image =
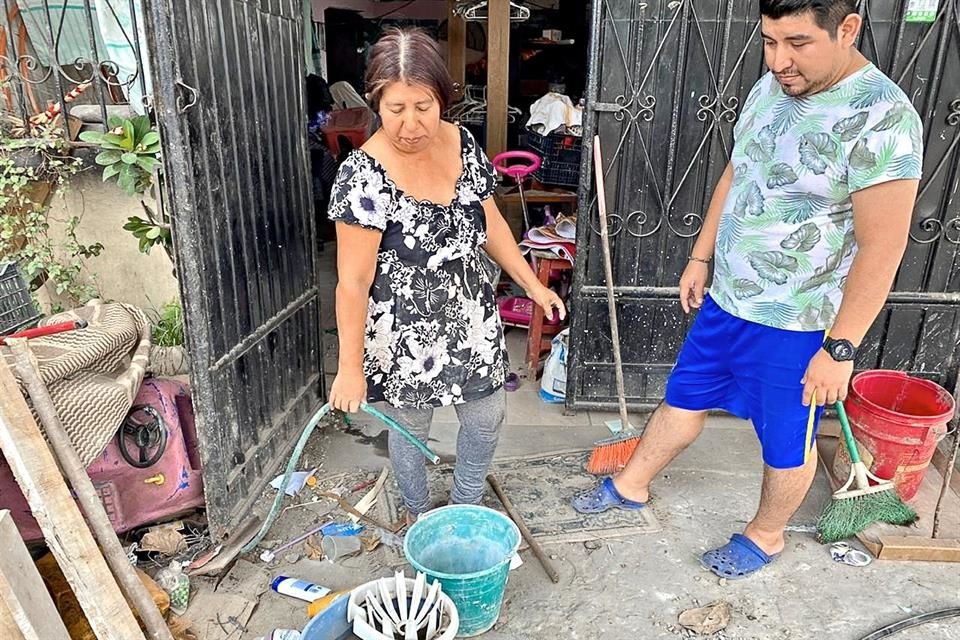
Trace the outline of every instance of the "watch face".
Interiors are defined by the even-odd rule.
[[[854,350],[851,344],[846,341],[837,341],[832,344],[831,352],[836,360],[843,361],[852,360],[854,355]]]

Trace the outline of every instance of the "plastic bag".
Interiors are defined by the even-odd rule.
[[[565,402],[567,380],[566,365],[569,329],[565,329],[553,337],[551,351],[546,360],[541,381],[540,397],[543,401],[553,404],[557,404]]]
[[[186,611],[188,607],[190,592],[190,584],[189,577],[182,572],[182,567],[179,562],[174,561],[167,567],[163,569],[155,575],[155,581],[170,595],[170,608],[173,613],[177,615],[183,615]]]

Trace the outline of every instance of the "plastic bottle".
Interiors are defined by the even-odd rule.
[[[257,640],[301,640],[302,636],[300,631],[289,629],[275,629],[267,636],[258,638]]]
[[[324,587],[313,583],[281,575],[276,577],[272,582],[271,587],[275,592],[300,599],[310,603],[330,593],[330,589]]]
[[[551,227],[555,226],[556,220],[552,214],[551,208],[549,204],[545,204],[543,208],[544,226]]]

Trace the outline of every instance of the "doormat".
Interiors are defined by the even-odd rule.
[[[492,466],[492,471],[499,481],[505,494],[511,501],[533,535],[542,544],[583,542],[659,532],[662,528],[650,508],[637,511],[612,510],[602,514],[584,515],[577,513],[569,504],[570,497],[575,493],[593,486],[598,479],[583,470],[589,451],[579,450],[497,459]],[[438,505],[447,504],[453,480],[453,465],[446,464],[428,468],[428,483],[432,500]],[[385,486],[384,499],[378,501],[376,509],[384,521],[403,521],[404,513],[400,494],[392,470]],[[488,484],[483,505],[499,511],[506,512]]]

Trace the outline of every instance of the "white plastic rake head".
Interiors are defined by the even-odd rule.
[[[365,640],[453,640],[459,628],[459,616],[455,606],[448,596],[442,593],[439,582],[435,581],[428,587],[424,573],[418,573],[416,579],[406,578],[402,572],[397,572],[394,577],[372,581],[356,588],[351,593],[348,605],[347,620],[352,622],[354,635]]]

